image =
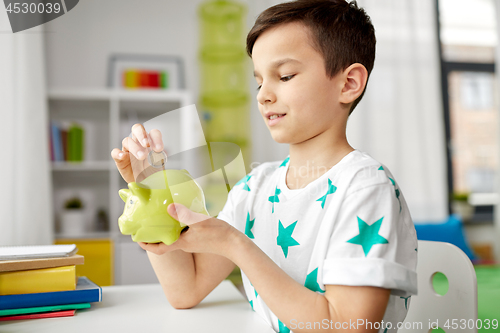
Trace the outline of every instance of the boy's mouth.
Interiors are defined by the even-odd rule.
[[[268,117],[268,126],[274,126],[280,122],[281,122],[285,115],[287,114],[273,114]]]
[[[270,116],[269,115],[268,119],[271,120],[281,117],[285,116],[287,114],[275,114]]]

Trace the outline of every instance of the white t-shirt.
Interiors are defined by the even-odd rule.
[[[403,195],[389,170],[366,153],[355,149],[324,174],[301,189],[291,190],[287,187],[285,179],[289,165],[289,158],[279,162],[264,163],[256,168],[234,186],[223,209],[218,216],[245,234],[282,269],[297,282],[318,293],[324,293],[326,285],[373,286],[391,289],[391,293],[379,333],[396,332],[398,322],[404,322],[410,302],[410,295],[417,295],[417,239],[415,229]],[[333,322],[308,323],[292,322],[289,327],[284,326],[261,299],[243,271],[242,277],[246,294],[253,309],[258,313],[278,332],[288,332],[300,327],[323,328],[336,326]],[[373,325],[364,319],[363,327]],[[392,327],[386,330],[389,321]]]

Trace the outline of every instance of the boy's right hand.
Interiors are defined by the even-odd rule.
[[[122,141],[122,149],[115,148],[111,151],[111,155],[114,160],[118,170],[123,178],[128,183],[139,181],[135,177],[141,174],[144,170],[150,166],[147,160],[147,156],[151,148],[156,152],[160,152],[164,149],[161,132],[156,129],[151,130],[149,134],[147,133],[142,124],[136,123],[138,124],[133,125],[131,130],[132,134],[132,138],[126,136]]]

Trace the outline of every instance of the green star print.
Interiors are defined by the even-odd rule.
[[[334,194],[337,188],[337,187],[333,185],[331,180],[329,178],[328,181],[328,189],[326,194],[320,198],[315,201],[321,201],[321,206],[323,210],[326,200],[326,199],[329,194]]]
[[[247,235],[250,239],[254,239],[254,236],[251,229],[253,228],[255,219],[251,220],[250,219],[250,214],[248,211],[247,216],[245,230],[245,235]]]
[[[273,204],[272,207],[272,213],[274,213],[274,203],[279,202],[279,194],[281,194],[281,190],[276,187],[274,195],[269,197],[268,200],[269,201]]]
[[[317,281],[317,278],[318,268],[317,268],[312,271],[312,272],[308,274],[305,281],[304,286],[311,290],[316,292],[320,292],[324,293],[326,291],[321,289]]]
[[[398,199],[400,206],[400,213],[402,209],[401,202],[399,196],[400,196],[400,192],[398,188],[397,190],[395,187],[396,198]],[[393,186],[396,186],[396,184],[394,180],[389,177],[388,177],[390,180]],[[380,166],[378,170],[384,170],[383,166]]]
[[[247,183],[249,183],[248,182],[252,176],[250,175],[248,175],[246,176],[235,184],[235,186],[242,184],[244,184],[243,189],[243,190],[250,191],[250,188]]]
[[[278,318],[279,329],[279,333],[288,333],[290,332],[290,328],[289,330]]]
[[[380,228],[382,223],[383,217],[375,222],[371,225],[369,225],[364,221],[358,217],[357,218],[358,220],[359,234],[346,242],[363,246],[362,247],[366,258],[373,245],[378,244],[387,244],[388,240],[378,234]]]
[[[282,163],[279,167],[281,167],[286,166],[286,165],[288,162],[290,158],[291,157],[287,157]]]
[[[408,299],[412,296],[407,296],[409,297],[399,297],[405,299],[405,309],[407,309],[407,303]]]
[[[253,306],[253,302],[251,299],[249,302],[251,306],[253,311],[255,311]]]
[[[277,240],[277,245],[281,247],[284,254],[285,258],[287,258],[288,252],[288,247],[293,246],[300,245],[296,240],[292,238],[292,234],[296,225],[298,221],[296,221],[290,225],[286,228],[282,225],[281,221],[279,221],[279,228]]]
[[[258,297],[258,293],[252,283],[251,284],[251,285],[254,289],[255,297],[257,298]]]
[[[399,189],[396,189],[395,187],[396,198],[398,199],[400,206],[400,213],[402,208],[401,206],[400,197],[399,199],[400,193]],[[394,187],[395,185],[396,187],[396,184],[394,180],[389,177],[388,177],[392,183]]]

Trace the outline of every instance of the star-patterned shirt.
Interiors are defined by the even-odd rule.
[[[291,190],[285,185],[289,164],[289,157],[283,161],[262,164],[234,186],[230,192],[226,204],[218,217],[244,233],[293,279],[315,292],[324,293],[327,285],[373,286],[391,289],[391,294],[383,319],[385,323],[391,322],[393,329],[379,329],[380,333],[396,332],[398,322],[404,322],[412,295],[417,294],[417,239],[415,229],[404,196],[389,170],[366,153],[355,149],[324,174],[301,189]],[[242,273],[244,287],[251,306],[278,332],[292,332],[272,312],[263,301],[243,271]]]

